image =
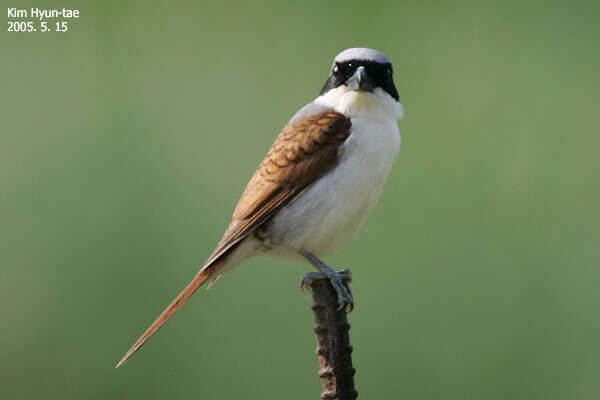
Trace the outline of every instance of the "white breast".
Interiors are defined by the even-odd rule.
[[[287,257],[295,257],[295,253],[300,250],[305,250],[321,257],[332,252],[349,239],[357,232],[376,205],[388,176],[394,159],[400,147],[400,136],[395,120],[381,121],[356,118],[352,120],[351,134],[340,149],[340,163],[336,168],[313,184],[292,203],[283,208],[274,218],[270,226],[270,230],[275,252]]]

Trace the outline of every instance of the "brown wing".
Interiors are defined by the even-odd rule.
[[[235,209],[232,222],[214,251],[205,264],[205,268],[230,248],[269,219],[283,206],[291,201],[309,185],[337,165],[338,159],[338,148],[349,136],[351,120],[338,112],[327,111],[286,126],[279,135],[247,186]]]
[[[228,255],[241,240],[271,217],[284,205],[290,202],[309,185],[336,165],[339,145],[345,141],[349,134],[351,124],[349,119],[336,112],[323,112],[307,119],[285,126],[247,186],[235,210],[232,222],[215,250],[195,277],[159,316],[134,344],[117,364],[117,368],[128,359],[161,327],[182,307],[185,302],[224,265]]]

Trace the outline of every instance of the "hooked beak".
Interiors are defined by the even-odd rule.
[[[354,74],[345,82],[346,86],[352,90],[359,91],[372,91],[374,85],[369,76],[364,66],[359,66],[356,70]]]

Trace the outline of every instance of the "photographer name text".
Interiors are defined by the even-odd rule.
[[[67,32],[69,29],[69,22],[66,20],[76,20],[80,18],[80,11],[76,9],[69,9],[65,8],[59,9],[43,9],[37,8],[21,9],[14,7],[7,9],[8,25],[7,32]],[[12,18],[17,21],[11,21]],[[46,21],[52,19],[52,22]]]

